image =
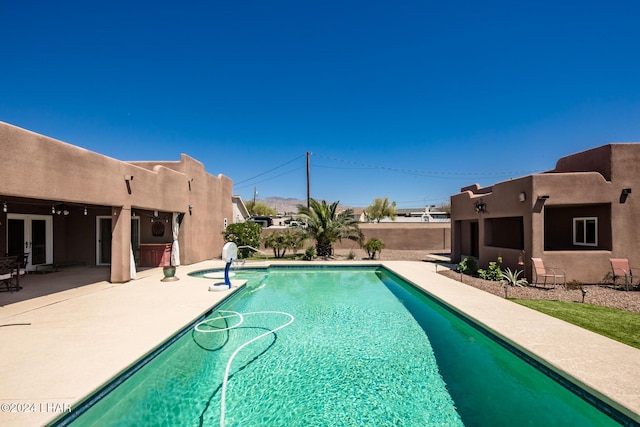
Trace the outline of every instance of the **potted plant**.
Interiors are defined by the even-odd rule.
[[[165,260],[165,264],[163,267],[163,272],[164,278],[160,280],[164,282],[171,281],[176,281],[180,279],[175,275],[176,273],[176,266],[172,264],[171,250],[170,248],[168,254],[169,262],[167,266],[166,262]]]

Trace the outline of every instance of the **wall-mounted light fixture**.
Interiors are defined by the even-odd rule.
[[[131,181],[133,181],[134,177],[133,175],[124,175],[124,181],[125,179],[128,194],[130,194],[132,193],[131,186]]]
[[[482,198],[474,203],[474,206],[476,213],[485,213],[486,211],[486,204],[483,200]]]
[[[56,206],[54,210],[57,215],[62,215],[66,216],[70,214],[69,207],[65,204],[61,204],[57,206]]]
[[[84,211],[84,216],[87,216],[88,212],[87,213],[87,209],[85,206]]]
[[[630,193],[631,195],[631,188],[624,188],[626,189],[622,189],[622,190],[619,201],[621,202],[619,203],[625,203],[627,198]]]
[[[53,214],[57,213],[56,212],[55,206],[53,205],[52,204],[51,213]]]
[[[6,213],[8,212],[8,207],[6,202],[4,202],[3,205],[3,212]]]
[[[190,204],[188,205],[189,213],[191,216],[192,214],[192,205]]]
[[[522,202],[526,201],[526,193],[524,192],[520,192],[518,197],[520,202]]]
[[[191,191],[191,184],[194,180],[192,177],[189,181],[188,179],[188,190]]]

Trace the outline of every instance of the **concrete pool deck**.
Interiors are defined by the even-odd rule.
[[[230,292],[208,292],[208,285],[213,281],[186,276],[189,271],[224,267],[223,262],[218,260],[178,267],[179,282],[161,282],[162,270],[158,268],[139,273],[137,279],[122,285],[101,281],[84,286],[5,305],[0,308],[0,336],[2,340],[0,388],[0,424],[4,426],[43,425],[53,420],[152,350],[170,336],[200,316],[226,297]],[[601,399],[636,421],[640,423],[640,350],[622,344],[450,279],[436,273],[437,264],[411,261],[359,262],[329,262],[330,265],[351,264],[381,264],[480,323],[527,354],[560,371]],[[300,265],[315,266],[321,263],[315,262]]]

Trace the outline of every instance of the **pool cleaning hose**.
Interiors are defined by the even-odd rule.
[[[222,386],[221,393],[220,426],[224,427],[226,408],[226,391],[231,365],[236,355],[245,347],[254,342],[290,325],[294,320],[294,316],[289,313],[278,311],[263,311],[243,313],[227,310],[218,310],[219,313],[230,313],[232,314],[211,319],[207,319],[197,324],[194,329],[199,332],[204,333],[217,333],[227,331],[236,328],[244,322],[244,316],[250,315],[267,314],[275,314],[287,316],[290,319],[285,323],[260,335],[257,336],[241,345],[233,352],[228,361],[226,366]],[[223,319],[231,318],[234,317],[239,317],[239,322],[225,328],[217,329],[204,329],[200,327],[202,325],[212,321],[217,321]]]

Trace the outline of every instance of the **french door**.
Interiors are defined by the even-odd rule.
[[[53,264],[53,221],[52,216],[44,215],[14,214],[9,213],[7,216],[8,227],[7,228],[7,254],[22,257],[27,253],[27,270],[31,271],[35,270],[38,265]]]

